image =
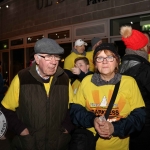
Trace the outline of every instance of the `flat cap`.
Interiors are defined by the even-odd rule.
[[[64,53],[64,49],[61,47],[59,45],[55,40],[48,38],[43,38],[39,40],[35,43],[34,49],[35,53],[40,53],[43,54],[41,53],[46,54],[63,54]]]

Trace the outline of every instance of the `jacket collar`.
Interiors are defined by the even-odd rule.
[[[129,55],[125,55],[122,59],[121,61],[121,65],[119,67],[120,73],[124,73],[130,69],[131,68],[135,66],[139,66],[141,64],[145,64],[150,65],[150,63],[144,58],[138,55],[130,54]]]
[[[123,56],[122,60],[121,61],[121,62],[126,61],[136,61],[141,63],[150,64],[148,61],[149,60],[147,60],[143,57],[138,55],[131,54]]]
[[[42,83],[45,82],[43,80],[39,75],[36,70],[36,63],[33,63],[32,66],[31,66],[29,71],[34,78],[38,81]],[[59,76],[64,73],[64,72],[62,68],[58,66],[58,67],[55,74],[53,76],[54,79],[58,77]],[[51,77],[51,76],[50,75],[50,77]]]
[[[74,49],[70,52],[74,52],[75,54],[86,56],[86,51],[85,51],[81,54],[76,50]]]

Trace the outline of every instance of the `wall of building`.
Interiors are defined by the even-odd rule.
[[[126,15],[133,13],[137,13],[150,10],[150,0],[109,0],[105,1],[99,0],[94,0],[98,2],[92,5],[92,0],[90,1],[90,5],[87,6],[88,0],[65,0],[57,4],[57,0],[11,0],[4,3],[0,4],[1,7],[0,12],[0,40],[21,35],[40,31],[50,29],[81,23],[90,21],[95,20]],[[5,8],[5,4],[9,4],[9,9]],[[37,1],[38,2],[38,8],[37,5]],[[46,5],[50,5],[46,7]],[[52,6],[51,4],[52,1]]]

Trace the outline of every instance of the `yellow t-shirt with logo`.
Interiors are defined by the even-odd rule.
[[[6,94],[1,103],[2,103],[2,105],[7,109],[11,109],[9,110],[15,111],[16,109],[19,105],[19,98],[20,84],[18,75],[16,75],[12,81]],[[72,88],[69,82],[69,103],[72,103],[73,97],[73,93]],[[51,83],[53,79],[53,76],[52,78],[51,76],[50,81],[49,83],[44,83],[45,89],[48,95],[49,92]],[[68,107],[69,109],[69,105],[68,103]]]
[[[105,113],[112,95],[114,89],[114,85],[109,85],[97,86],[91,82],[91,79],[92,75],[89,75],[83,79],[78,90],[77,94],[73,97],[73,102],[81,105],[87,109],[89,111],[90,111],[94,112],[97,116],[102,115]],[[131,111],[137,108],[145,106],[144,102],[136,82],[132,77],[126,76],[122,76],[119,90],[115,101],[109,117],[109,121],[113,121],[113,122],[117,121],[121,118],[125,118],[129,115]],[[129,137],[128,137],[121,139],[118,137],[112,137],[111,139],[107,139],[107,140],[100,138],[98,140],[96,146],[96,150],[128,150],[129,141]],[[95,131],[94,128],[89,128],[89,130],[91,130],[95,135]]]

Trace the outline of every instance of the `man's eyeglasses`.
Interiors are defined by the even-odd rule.
[[[107,60],[105,61],[112,62],[114,61],[114,57],[113,56],[109,56],[107,57],[103,58],[105,57],[96,57],[96,61],[99,63],[103,62],[105,58]]]
[[[62,58],[58,55],[45,55],[47,56],[37,55],[45,59],[45,61],[52,61],[50,60],[55,59],[57,61],[58,61]]]

